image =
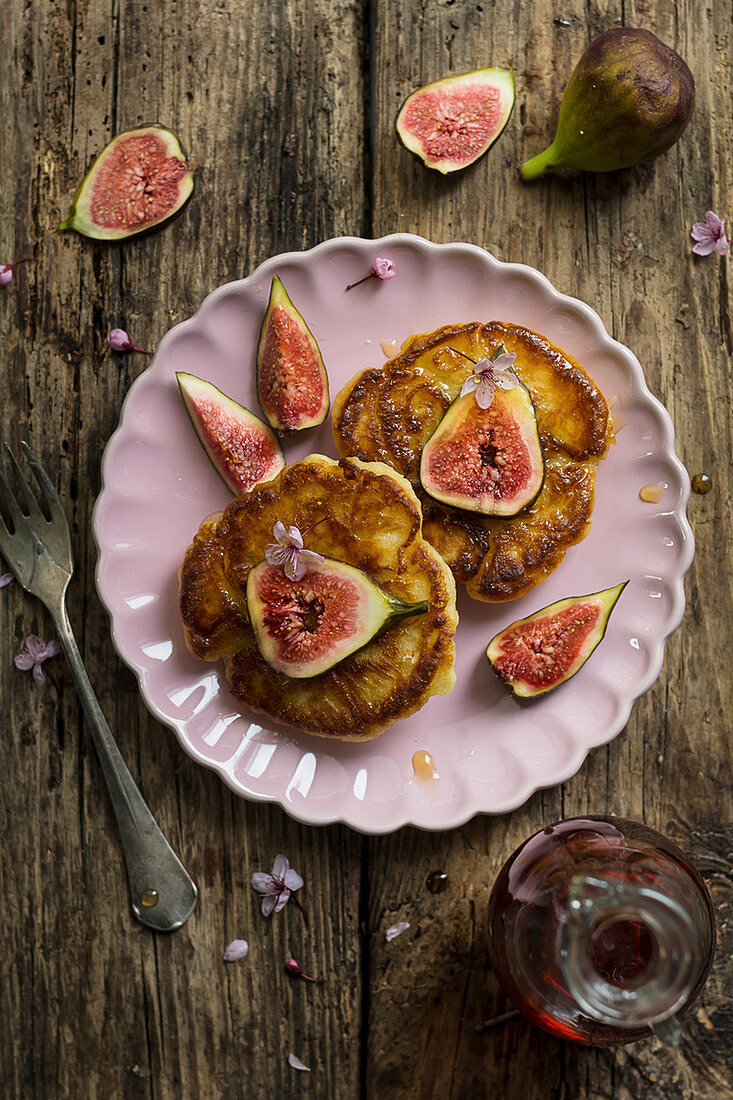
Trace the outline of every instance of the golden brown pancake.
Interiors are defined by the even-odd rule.
[[[333,410],[334,435],[339,454],[387,463],[414,483],[424,509],[424,535],[446,561],[454,575],[474,598],[492,602],[518,598],[547,577],[561,562],[567,549],[587,535],[593,510],[596,467],[612,440],[608,407],[601,392],[580,364],[541,336],[525,328],[501,322],[475,323],[446,326],[432,333],[408,338],[397,356],[382,367],[363,370],[336,395]],[[437,503],[419,488],[419,466],[422,449],[474,368],[464,355],[474,360],[489,356],[501,345],[518,356],[513,369],[532,395],[546,467],[544,486],[534,504],[514,518],[496,519]]]
[[[188,647],[195,656],[210,661],[222,659],[233,694],[253,710],[319,735],[347,740],[372,739],[396,721],[418,711],[433,694],[448,694],[454,686],[454,636],[458,620],[455,605],[455,583],[448,567],[421,534],[421,507],[409,483],[384,464],[310,456],[233,501],[224,512],[205,521],[185,555],[180,575],[180,610]],[[245,592],[248,570],[264,559],[277,520],[303,530],[320,521],[305,539],[307,548],[359,568],[387,592],[407,602],[429,601],[428,612],[399,621],[364,647],[321,675],[305,679],[292,679],[268,666],[259,652],[248,616]]]

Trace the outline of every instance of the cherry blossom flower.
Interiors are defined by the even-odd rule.
[[[511,368],[517,357],[515,353],[508,353],[502,348],[491,359],[481,358],[475,364],[475,369],[473,373],[464,383],[459,396],[475,391],[476,403],[483,409],[487,409],[491,406],[497,388],[508,390],[515,388],[518,384],[518,380]]]
[[[371,278],[376,278],[381,281],[387,281],[393,278],[396,273],[396,268],[394,263],[391,259],[384,257],[377,257],[368,275],[357,281],[351,284],[347,285],[346,290],[348,291]]]
[[[110,330],[107,339],[112,350],[120,352],[135,351],[145,354],[153,354],[149,351],[135,346],[131,341],[126,331],[118,328]]]
[[[704,217],[704,221],[694,224],[691,231],[691,237],[697,242],[691,250],[698,255],[707,255],[713,252],[723,256],[729,250],[729,242],[724,232],[725,221],[712,211],[707,211]]]
[[[391,942],[392,940],[408,930],[410,926],[409,922],[405,922],[403,921],[389,927],[386,932],[386,938],[387,942]]]
[[[32,257],[24,257],[8,264],[0,264],[0,287],[9,284],[12,280],[14,272],[14,268],[20,264],[30,261]]]
[[[296,959],[290,958],[285,964],[285,970],[291,975],[302,979],[309,982],[318,983],[324,982],[325,978],[317,978],[309,976],[303,971]]]
[[[263,896],[261,905],[263,915],[268,916],[273,912],[278,913],[284,908],[293,893],[304,885],[303,878],[290,868],[288,859],[283,854],[278,854],[275,858],[272,870],[269,874],[264,872],[256,872],[252,875],[251,882],[253,889]],[[293,899],[307,921],[307,916],[297,898]]]
[[[234,962],[246,957],[249,947],[247,941],[240,939],[235,939],[227,945],[223,955],[224,962]]]
[[[29,635],[25,641],[25,650],[14,658],[14,662],[17,668],[23,670],[32,670],[34,680],[39,684],[45,683],[45,677],[42,666],[43,662],[56,655],[60,652],[60,644],[56,641],[51,641],[47,643],[37,636]]]
[[[9,572],[0,575],[0,589],[6,586],[12,582],[14,578],[13,574]]]
[[[306,1066],[296,1055],[291,1052],[288,1056],[288,1064],[293,1068],[300,1071],[311,1072],[310,1067]]]
[[[278,520],[273,527],[273,534],[277,542],[267,546],[265,556],[266,561],[272,565],[282,565],[286,575],[290,580],[296,581],[301,579],[307,570],[307,562],[324,562],[324,557],[316,552],[304,549],[304,535],[308,534],[317,524],[313,524],[302,534],[297,526],[286,526]]]

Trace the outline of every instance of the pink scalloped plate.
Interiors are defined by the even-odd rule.
[[[675,454],[673,426],[666,411],[647,389],[640,364],[631,352],[609,337],[598,315],[584,303],[558,293],[540,273],[526,266],[500,262],[475,245],[439,244],[399,233],[376,241],[342,238],[266,261],[250,277],[215,289],[194,317],[166,333],[148,370],[132,386],[102,462],[103,486],[94,511],[93,528],[99,551],[96,585],[111,617],[115,649],[137,675],[144,700],[153,714],[175,730],[184,749],[198,762],[217,771],[235,793],[252,800],[277,802],[297,820],[312,824],[343,822],[364,833],[381,834],[409,824],[428,829],[454,828],[478,813],[505,813],[519,806],[537,789],[561,783],[576,772],[591,749],[614,738],[625,725],[634,700],[651,686],[660,672],[665,640],[681,621],[684,606],[683,579],[693,557],[693,537],[685,517],[690,481]],[[177,574],[184,552],[203,519],[226,505],[230,495],[199,443],[178,392],[175,371],[187,371],[204,378],[256,412],[254,353],[272,277],[277,273],[319,342],[329,374],[332,396],[359,370],[385,362],[381,344],[453,322],[500,319],[521,324],[542,334],[583,363],[612,404],[618,441],[598,471],[595,513],[590,534],[540,587],[512,604],[484,605],[460,595],[456,687],[449,697],[433,697],[421,711],[369,743],[335,743],[280,727],[240,707],[230,694],[220,666],[197,662],[186,649],[177,610]],[[629,583],[611,617],[605,640],[577,675],[553,693],[519,706],[495,679],[483,655],[489,639],[504,626],[564,596],[594,592],[628,579]],[[287,461],[312,453],[336,454],[329,421],[284,443]],[[367,273],[378,255],[392,258],[397,276],[385,282],[372,278],[346,294],[345,287]],[[411,758],[418,749],[431,753],[440,779],[416,779]],[[658,503],[644,503],[638,492],[651,483],[662,490]]]

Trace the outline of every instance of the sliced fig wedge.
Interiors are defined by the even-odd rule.
[[[257,384],[259,401],[266,418],[275,430],[282,433],[313,427],[323,422],[329,410],[330,401],[327,375],[319,347],[306,323],[291,301],[279,277],[275,276],[272,282],[268,306],[260,331],[257,352]]]
[[[486,655],[494,671],[516,696],[530,698],[546,693],[573,677],[587,660],[604,637],[610,615],[628,581],[608,589],[585,596],[567,598],[556,602],[521,620],[516,621],[495,636],[488,645]]]
[[[360,570],[341,561],[325,559],[321,562],[310,562],[305,573],[299,580],[290,580],[282,567],[262,562],[252,568],[247,576],[246,597],[251,624],[262,656],[271,667],[292,678],[305,678],[319,675],[367,644],[377,635],[402,618],[427,612],[428,602],[406,603],[384,591]]]
[[[425,165],[445,174],[464,168],[485,153],[504,129],[511,112],[515,96],[513,70],[499,68],[487,68],[445,78],[417,89],[405,100],[396,120],[397,133],[405,147],[422,159]]]
[[[259,483],[274,478],[285,465],[283,454],[279,443],[271,429],[256,416],[227,396],[211,383],[190,374],[179,372],[176,376],[186,408],[198,435],[210,459],[231,490],[238,495],[247,492]]]
[[[420,479],[423,487],[430,496],[445,504],[486,515],[506,517],[514,516],[529,506],[538,496],[544,480],[544,462],[534,407],[529,391],[517,379],[517,386],[508,390],[497,389],[489,408],[480,407],[473,393],[467,393],[454,401],[423,448],[420,467]]]
[[[112,140],[98,156],[76,192],[69,216],[59,226],[60,230],[71,229],[90,238],[105,240],[121,240],[150,229],[171,217],[185,204],[193,189],[193,169],[186,161],[177,138],[170,131],[158,126],[149,126],[121,133]]]

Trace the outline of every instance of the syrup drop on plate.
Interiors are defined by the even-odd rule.
[[[639,492],[640,500],[650,503],[658,503],[661,499],[663,495],[663,490],[659,485],[649,484],[643,487]]]
[[[435,763],[431,755],[426,750],[417,750],[412,757],[412,762],[414,774],[417,779],[428,781],[434,781],[439,779],[439,774],[436,768]]]
[[[382,351],[387,359],[391,359],[397,356],[399,352],[399,346],[396,340],[392,339],[384,339],[380,344]]]
[[[158,904],[159,898],[157,890],[153,889],[147,889],[142,894],[140,900],[143,907],[147,908],[151,908]]]

